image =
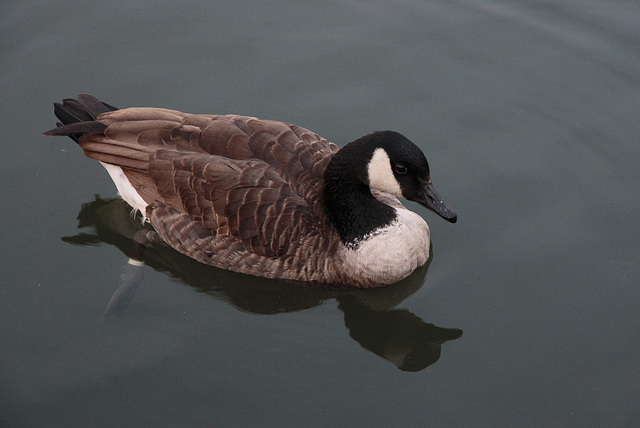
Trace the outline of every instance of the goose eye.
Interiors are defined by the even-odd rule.
[[[406,166],[400,164],[396,164],[395,166],[395,170],[397,174],[405,174],[407,173],[407,169]]]

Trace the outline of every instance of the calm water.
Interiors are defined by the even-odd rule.
[[[396,2],[332,1],[300,6],[289,1],[216,3],[132,1],[125,3],[4,1],[0,7],[1,171],[2,176],[0,314],[0,426],[480,426],[640,426],[640,3],[633,1],[412,1]],[[460,217],[454,226],[415,204],[408,204],[431,223],[434,256],[429,266],[398,285],[368,292],[313,289],[237,275],[202,266],[163,248],[148,251],[140,288],[122,314],[103,319],[103,313],[118,285],[135,228],[104,170],[67,139],[40,136],[54,124],[51,102],[83,92],[91,93],[116,106],[159,106],[204,113],[237,113],[288,121],[311,129],[341,145],[378,128],[399,130],[421,146],[430,160],[434,184]]]

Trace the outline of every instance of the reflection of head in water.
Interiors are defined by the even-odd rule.
[[[427,323],[406,309],[397,309],[385,311],[377,311],[371,309],[354,298],[348,296],[344,298],[338,297],[339,307],[344,313],[345,324],[349,330],[350,336],[363,347],[392,362],[401,370],[414,372],[419,371],[438,361],[441,351],[441,346],[445,341],[457,339],[463,334],[459,329],[443,328]]]

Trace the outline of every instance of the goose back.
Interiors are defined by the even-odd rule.
[[[142,213],[165,242],[179,251],[202,262],[226,269],[273,278],[325,282],[340,282],[344,279],[333,262],[322,255],[336,251],[336,234],[324,212],[322,196],[323,174],[327,164],[338,150],[337,146],[307,129],[286,123],[236,115],[199,115],[159,108],[132,108],[109,111],[112,107],[81,95],[78,111],[90,110],[88,114],[78,114],[66,124],[47,133],[51,135],[73,135],[88,157],[120,168],[133,188],[146,204]]]

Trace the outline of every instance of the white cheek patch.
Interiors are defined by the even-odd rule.
[[[367,169],[370,188],[374,188],[397,196],[402,197],[402,193],[401,188],[392,171],[389,156],[383,148],[377,148],[374,152],[372,157],[369,162]]]

